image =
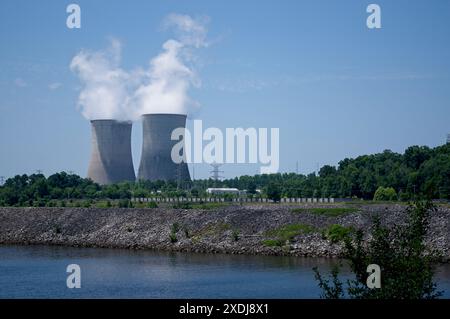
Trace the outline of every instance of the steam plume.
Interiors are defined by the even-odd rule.
[[[189,97],[188,92],[191,87],[199,87],[201,84],[194,68],[193,50],[208,46],[206,39],[207,30],[205,26],[209,19],[205,18],[196,20],[187,15],[171,14],[164,19],[163,27],[174,31],[175,39],[169,39],[163,44],[161,53],[150,60],[149,68],[139,71],[129,72],[120,68],[121,46],[119,41],[113,39],[110,46],[107,50],[94,52],[88,51],[82,51],[73,58],[70,67],[73,72],[77,74],[83,85],[78,101],[82,114],[88,119],[137,120],[142,114],[151,113],[175,113],[188,114],[194,109],[200,107],[198,103]]]

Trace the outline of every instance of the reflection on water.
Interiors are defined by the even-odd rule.
[[[186,298],[317,298],[320,292],[314,279],[313,267],[318,266],[322,272],[328,271],[335,260],[320,258],[302,258],[284,257],[172,253],[110,249],[28,246],[0,246],[0,298],[58,298],[62,297],[67,298]],[[81,266],[81,289],[67,289],[66,284],[66,266],[73,263]],[[450,265],[441,267],[437,278],[441,289],[446,289],[446,297],[450,297]],[[348,275],[344,269],[344,275]]]

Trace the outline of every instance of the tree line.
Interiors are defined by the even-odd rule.
[[[247,190],[251,193],[258,189],[265,191],[271,188],[278,188],[282,197],[324,197],[373,199],[378,189],[381,199],[386,195],[390,199],[409,200],[417,196],[439,199],[450,199],[450,143],[436,148],[430,148],[426,146],[412,146],[408,148],[401,154],[386,150],[381,153],[370,155],[365,155],[352,159],[347,158],[339,162],[337,167],[326,165],[320,168],[319,172],[305,175],[290,173],[266,175],[244,176],[219,182],[215,185],[222,187],[234,187]],[[212,181],[195,181],[201,188],[210,185]]]
[[[127,199],[135,197],[165,196],[169,197],[192,196],[206,196],[205,190],[209,187],[230,187],[245,190],[249,196],[260,196],[276,199],[283,197],[323,197],[392,200],[409,200],[417,196],[438,199],[450,199],[450,143],[434,148],[423,146],[410,146],[402,155],[388,150],[376,154],[359,156],[353,159],[347,158],[339,162],[337,167],[325,165],[316,173],[306,175],[291,173],[266,174],[251,176],[244,176],[218,181],[210,179],[197,180],[181,185],[175,181],[148,181],[126,182],[109,185],[98,185],[91,180],[72,174],[62,172],[46,177],[42,174],[20,175],[7,179],[0,189],[0,206],[41,206],[50,200],[81,199]]]

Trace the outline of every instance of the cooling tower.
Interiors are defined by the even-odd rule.
[[[190,181],[190,177],[188,167],[185,161],[179,164],[175,163],[171,157],[172,147],[180,141],[171,139],[172,131],[177,128],[185,128],[186,120],[186,115],[178,114],[145,114],[142,116],[143,124],[143,142],[141,160],[138,175],[138,180],[149,180],[153,181],[158,180],[171,181]]]
[[[88,171],[88,177],[98,184],[110,184],[125,181],[135,181],[135,174],[133,166],[131,150],[131,138],[132,122],[121,122],[114,120],[91,120],[92,132],[92,149],[91,158]]]

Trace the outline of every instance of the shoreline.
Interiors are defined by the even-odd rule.
[[[310,210],[323,207],[330,208],[330,205],[278,205],[263,205],[229,206],[206,210],[198,209],[148,208],[20,208],[0,207],[0,245],[44,245],[78,247],[109,248],[194,253],[309,257],[338,258],[342,250],[342,245],[333,243],[323,235],[325,229],[333,224],[362,229],[367,233],[373,216],[379,215],[385,224],[400,223],[405,216],[405,206],[394,204],[362,205],[354,212],[333,216],[314,214]],[[430,233],[427,237],[427,245],[440,251],[446,261],[450,261],[450,208],[442,206],[430,215]],[[333,205],[338,208],[344,205]],[[302,210],[299,214],[295,209]]]

